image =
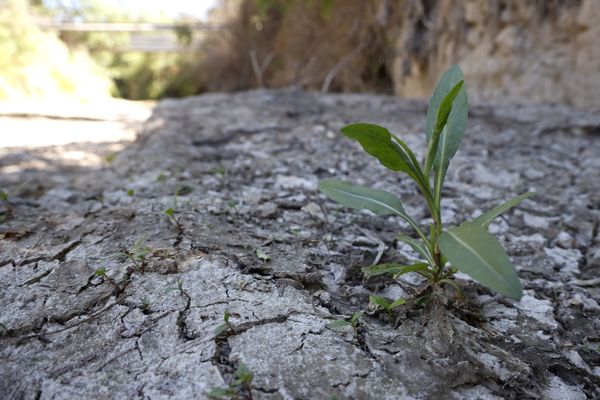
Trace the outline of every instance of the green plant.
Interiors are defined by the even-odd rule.
[[[457,269],[492,289],[513,299],[521,299],[522,288],[515,269],[498,240],[487,231],[487,227],[494,218],[534,194],[530,192],[521,195],[500,205],[470,221],[453,228],[445,230],[442,223],[441,205],[442,187],[450,161],[458,149],[463,137],[467,122],[468,100],[462,71],[454,65],[444,73],[437,85],[430,100],[427,115],[427,145],[423,163],[419,164],[412,150],[398,137],[382,127],[370,124],[352,124],[341,129],[342,133],[351,139],[358,141],[366,152],[378,159],[380,163],[392,171],[406,173],[416,184],[428,207],[432,219],[428,236],[405,211],[400,200],[394,195],[386,191],[373,189],[335,180],[320,181],[319,189],[330,198],[348,207],[369,210],[378,215],[398,215],[416,232],[418,239],[400,234],[397,239],[406,242],[422,259],[410,265],[387,264],[371,266],[362,270],[368,275],[387,273],[398,275],[410,272],[418,273],[427,279],[430,284],[449,284],[458,287],[452,277]]]
[[[214,334],[217,336],[221,335],[222,333],[226,331],[231,331],[234,335],[235,333],[234,325],[229,321],[231,314],[227,309],[224,313],[223,318],[223,323],[217,326],[214,330]]]
[[[391,302],[381,296],[371,295],[369,298],[370,302],[374,304],[385,311],[391,316],[393,309],[398,307],[406,303],[406,300],[403,298],[399,298],[395,301]]]
[[[265,263],[270,261],[271,259],[271,258],[264,250],[260,248],[256,248],[255,251],[255,253],[257,257],[261,262]]]
[[[254,377],[251,371],[241,362],[235,372],[235,378],[228,387],[222,388],[224,387],[214,388],[205,394],[210,398],[221,398],[240,399],[251,398],[251,384]]]
[[[117,253],[118,256],[124,257],[129,259],[133,264],[136,269],[142,272],[145,272],[145,268],[147,264],[147,257],[152,254],[152,249],[148,246],[145,243],[146,238],[143,236],[136,240],[131,248],[123,247],[121,253]]]
[[[364,313],[363,311],[359,311],[355,312],[349,320],[343,319],[334,321],[326,325],[327,328],[332,329],[338,329],[343,328],[347,326],[351,326],[356,335],[358,328],[358,323],[360,319]]]
[[[179,218],[175,217],[175,211],[173,208],[169,208],[164,211],[164,213],[172,224],[173,224],[179,233],[183,232],[183,228],[180,222]]]

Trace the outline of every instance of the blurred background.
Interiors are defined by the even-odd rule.
[[[143,120],[154,100],[170,97],[181,97],[215,91],[230,91],[293,86],[311,90],[342,92],[375,92],[414,98],[426,98],[441,72],[456,62],[465,72],[472,101],[532,103],[555,103],[587,108],[600,106],[600,23],[600,0],[168,0],[0,0],[0,115],[76,115],[104,120],[123,116],[128,123]],[[7,137],[6,121],[0,135],[0,145],[19,145],[22,141]]]

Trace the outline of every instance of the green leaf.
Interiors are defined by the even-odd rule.
[[[377,125],[360,123],[348,125],[341,129],[342,133],[349,138],[358,141],[366,152],[378,159],[387,168],[394,171],[404,171],[416,180],[416,178],[410,157],[402,147],[392,141],[392,136],[386,128]]]
[[[363,311],[356,311],[352,316],[350,321],[353,326],[355,326],[359,319],[360,318],[362,317],[363,313]]]
[[[420,237],[427,239],[412,218],[407,214],[398,198],[389,192],[350,184],[346,182],[335,180],[324,180],[319,183],[319,187],[320,191],[330,198],[348,207],[359,209],[366,209],[378,215],[384,215],[395,214],[399,216],[418,232]]]
[[[420,241],[409,236],[402,234],[398,234],[395,239],[406,243],[418,254],[433,265],[434,263],[427,247]]]
[[[407,301],[403,298],[399,298],[392,303],[391,302],[390,309],[393,309],[397,307],[405,304],[406,302]]]
[[[260,248],[256,248],[258,249],[255,249],[255,253],[258,259],[263,262],[267,262],[271,260],[271,257]]]
[[[464,80],[461,80],[453,86],[451,90],[445,96],[439,106],[438,110],[436,114],[436,119],[433,132],[441,132],[443,128],[447,123],[450,114],[453,108],[453,104],[464,84]]]
[[[327,328],[334,329],[339,329],[347,326],[351,326],[352,325],[350,321],[342,320],[336,320],[326,325]]]
[[[241,363],[240,364],[235,373],[235,374],[237,378],[233,383],[236,387],[237,386],[245,384],[249,384],[253,379],[253,375],[252,373],[245,364]]]
[[[396,276],[411,272],[427,272],[429,271],[427,263],[417,263],[410,265],[404,265],[389,263],[384,264],[373,265],[365,267],[360,270],[368,277],[370,277],[385,274],[391,274]]]
[[[218,336],[222,333],[229,329],[229,325],[226,323],[222,324],[221,324],[214,329],[214,331],[213,331],[216,336]]]
[[[482,214],[475,218],[472,222],[483,227],[487,228],[492,221],[497,217],[506,211],[515,206],[525,199],[526,199],[535,195],[535,192],[526,192],[512,199],[505,202]]]
[[[522,297],[522,287],[514,267],[498,240],[487,232],[484,228],[472,222],[465,222],[458,227],[442,232],[438,242],[440,249],[454,267],[481,283],[500,293],[517,300]]]
[[[426,175],[432,167],[441,168],[440,174],[442,182],[449,163],[459,147],[465,132],[468,116],[468,97],[463,83],[464,77],[462,72],[458,66],[453,66],[442,75],[430,100],[427,116],[427,153],[425,169]],[[447,130],[442,129],[446,126]]]
[[[236,396],[236,393],[232,390],[228,388],[214,388],[205,394],[210,398],[216,398],[231,397]]]
[[[391,305],[391,303],[386,299],[380,296],[372,295],[370,295],[369,298],[370,302],[371,302],[376,305],[385,310],[389,310]]]

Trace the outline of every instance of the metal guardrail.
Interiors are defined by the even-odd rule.
[[[63,31],[70,32],[147,32],[170,31],[175,31],[183,29],[187,29],[195,31],[217,31],[226,29],[225,26],[212,24],[200,23],[147,23],[95,22],[57,22],[39,21],[37,25],[42,29]]]

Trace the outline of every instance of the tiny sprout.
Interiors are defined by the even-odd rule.
[[[157,181],[161,183],[165,182],[167,178],[165,174],[161,172],[156,178]]]
[[[256,248],[258,249],[255,249],[255,253],[258,259],[262,262],[269,262],[271,259],[271,257],[265,252],[260,248]]]
[[[227,388],[212,388],[206,395],[210,398],[230,398],[230,399],[247,398],[242,396],[243,392],[251,393],[251,384],[254,378],[252,372],[241,362],[235,372],[235,378]]]
[[[221,178],[225,177],[227,171],[226,170],[224,166],[220,166],[216,168],[215,167],[214,172],[215,174],[220,176]]]
[[[149,311],[150,307],[150,301],[146,298],[145,297],[142,301],[141,308],[144,311]]]
[[[184,186],[178,186],[175,191],[174,194],[176,196],[185,196],[193,192],[193,188],[191,186],[187,185],[182,185]]]
[[[9,197],[7,192],[0,190],[0,201],[8,202]]]
[[[97,276],[101,277],[105,277],[106,275],[106,269],[103,267],[96,269],[95,274]]]
[[[406,303],[406,299],[400,298],[392,302],[390,302],[386,299],[382,297],[374,295],[371,295],[369,298],[370,302],[387,312],[391,316],[393,309],[398,307]]]
[[[517,300],[522,297],[523,290],[515,268],[498,240],[487,231],[488,226],[498,216],[535,193],[527,192],[501,204],[470,221],[449,229],[444,228],[442,221],[441,202],[443,184],[450,161],[458,150],[466,128],[468,113],[468,99],[462,71],[455,65],[444,73],[437,85],[430,100],[426,120],[426,149],[423,162],[419,163],[414,153],[404,141],[381,126],[361,123],[348,125],[340,130],[348,138],[358,141],[366,152],[378,159],[380,163],[392,171],[405,173],[415,182],[429,210],[432,221],[427,234],[405,210],[399,198],[389,192],[351,184],[343,181],[327,180],[320,182],[319,189],[328,197],[347,207],[358,209],[366,209],[377,215],[396,215],[406,222],[416,234],[417,238],[400,234],[397,239],[408,244],[419,257],[417,262],[408,265],[392,264],[373,265],[362,269],[367,277],[382,274],[390,274],[395,277],[410,272],[420,274],[432,285],[448,284],[455,287],[460,296],[460,289],[453,278],[456,271],[462,272],[499,293]]]
[[[338,329],[343,328],[347,326],[351,326],[355,332],[357,331],[359,319],[361,318],[364,313],[363,311],[359,311],[354,313],[350,319],[351,320],[337,320],[330,323],[326,325],[327,328],[332,329]]]
[[[105,155],[105,160],[108,164],[112,164],[115,159],[116,155],[116,153],[113,153],[106,156]]]
[[[128,189],[127,191],[127,195],[131,197],[133,197],[135,195],[135,191],[132,189]]]
[[[179,219],[174,216],[175,212],[173,208],[169,208],[164,211],[164,213],[168,218],[170,222],[174,225],[178,232],[182,233],[183,232],[183,228],[181,224]]]
[[[224,313],[223,318],[223,323],[218,326],[214,329],[214,333],[217,337],[218,336],[224,332],[229,330],[234,334],[235,334],[235,330],[233,324],[229,321],[231,316],[231,315],[227,309]]]

